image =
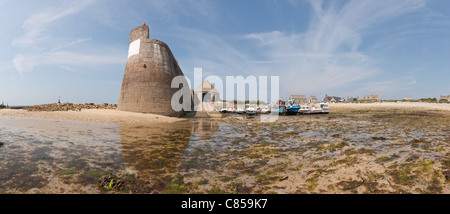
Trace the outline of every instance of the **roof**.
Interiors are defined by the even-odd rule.
[[[204,80],[201,85],[200,85],[194,90],[197,92],[201,91],[204,92],[212,92],[210,91],[214,92],[219,93],[217,89],[207,80]]]
[[[290,95],[290,99],[306,99],[306,96],[304,95]]]
[[[336,101],[344,99],[345,101],[345,99],[340,97],[334,96],[326,96],[325,98],[328,100],[332,100],[334,98]]]

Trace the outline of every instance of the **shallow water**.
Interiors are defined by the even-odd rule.
[[[170,124],[154,124],[150,125],[138,124],[131,125],[125,124],[91,122],[8,117],[0,117],[0,140],[3,144],[0,148],[0,193],[94,193],[102,191],[96,185],[98,179],[109,173],[137,177],[141,180],[147,180],[175,173],[179,164],[193,168],[214,168],[217,162],[211,161],[204,161],[206,155],[212,157],[216,155],[245,147],[245,143],[234,143],[228,139],[245,136],[241,134],[236,134],[235,125],[204,120],[193,120],[186,122]]]

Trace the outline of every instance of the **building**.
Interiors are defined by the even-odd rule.
[[[218,90],[207,80],[206,80],[202,82],[202,84],[197,87],[194,91],[196,99],[197,99],[202,102],[209,102],[214,103],[218,101],[222,101],[220,99],[220,94]]]
[[[297,105],[298,103],[299,105],[304,104],[308,102],[308,100],[305,95],[290,95],[289,98],[289,100],[295,100]]]
[[[313,104],[318,103],[318,99],[314,96],[310,96],[308,100],[309,103]]]
[[[380,101],[379,95],[366,95],[368,96],[363,96],[361,100],[364,101]]]
[[[178,111],[173,110],[171,103],[171,99],[176,92],[180,91],[186,96],[190,96],[189,90],[186,79],[184,77],[182,83],[187,83],[181,88],[172,88],[171,85],[173,78],[179,76],[185,77],[180,68],[168,45],[161,41],[149,38],[149,28],[144,22],[144,25],[137,27],[130,32],[129,48],[127,61],[124,74],[118,105],[118,110],[143,113],[151,113],[169,116],[177,116],[185,114],[184,110]],[[188,98],[192,101],[192,96]]]
[[[356,97],[356,98],[352,96],[351,97],[347,96],[347,101],[348,101],[352,102],[357,101],[359,100],[359,96]]]
[[[405,97],[404,96],[403,101],[411,101],[414,99],[410,97]]]
[[[219,111],[223,108],[223,104],[220,98],[220,93],[208,80],[204,80],[193,92],[194,109],[196,113],[195,115],[201,117],[203,116],[208,117],[221,117]]]
[[[446,96],[442,96],[441,94],[440,99],[439,101],[442,102],[449,102],[450,100],[450,95]]]
[[[323,102],[333,103],[340,102],[345,102],[345,98],[343,98],[335,96],[328,96],[328,94],[326,94],[323,100]]]

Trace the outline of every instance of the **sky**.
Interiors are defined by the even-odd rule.
[[[194,68],[202,68],[204,77],[213,75],[221,77],[225,80],[225,76],[280,76],[280,96],[287,98],[290,94],[313,95],[322,100],[325,94],[343,97],[379,94],[381,99],[401,99],[407,96],[416,99],[450,94],[450,1],[446,0],[285,0],[148,0],[144,1],[102,0],[20,0],[0,0],[0,99],[11,106],[55,103],[61,96],[61,102],[82,103],[118,103],[129,46],[129,31],[145,22],[150,26],[150,37],[167,43],[185,75],[193,80]]]

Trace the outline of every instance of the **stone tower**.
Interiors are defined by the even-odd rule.
[[[169,116],[174,116],[183,115],[185,112],[177,112],[172,109],[171,104],[171,99],[174,93],[180,90],[179,88],[171,88],[171,83],[173,78],[180,75],[184,76],[168,45],[161,41],[153,39],[149,39],[149,27],[145,24],[130,31],[130,43],[127,62],[123,79],[118,106],[118,110],[145,113],[151,113]]]

